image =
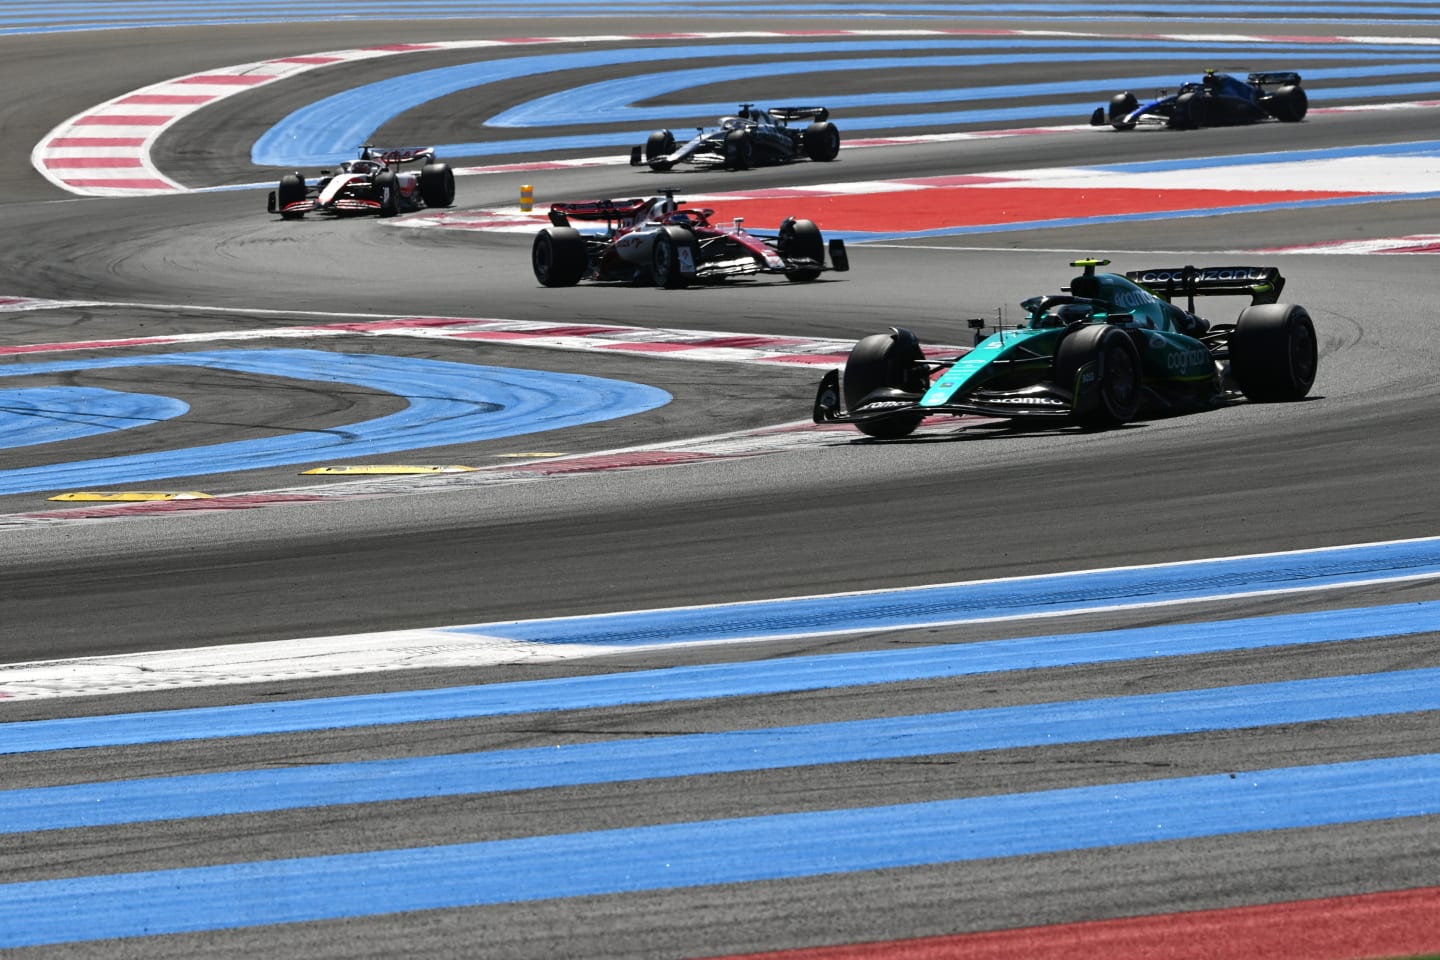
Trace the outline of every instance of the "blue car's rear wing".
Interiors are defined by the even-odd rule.
[[[1264,86],[1279,85],[1301,85],[1301,75],[1297,72],[1284,71],[1282,72],[1260,72],[1250,73],[1246,79],[1250,83]]]
[[[1246,295],[1252,297],[1252,305],[1276,303],[1286,283],[1277,267],[1257,266],[1196,267],[1188,265],[1180,268],[1156,268],[1126,272],[1125,277],[1132,282],[1144,287],[1168,302],[1179,295],[1191,298],[1198,296],[1229,296]]]

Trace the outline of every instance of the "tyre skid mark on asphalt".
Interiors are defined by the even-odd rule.
[[[649,411],[669,403],[673,396],[658,388],[623,380],[376,353],[341,352],[294,348],[153,353],[0,365],[0,393],[10,377],[70,377],[78,371],[138,369],[134,375],[143,379],[148,368],[221,370],[270,379],[323,382],[332,387],[360,386],[400,398],[398,409],[374,417],[321,428],[241,431],[239,438],[199,445],[0,469],[0,493],[14,494],[73,489],[79,484],[121,484],[312,463],[319,457],[356,458],[416,449],[521,436],[543,430],[579,426]],[[81,394],[74,401],[101,404],[109,395]],[[45,419],[32,417],[32,430],[49,431]],[[25,438],[11,430],[11,441]]]
[[[336,320],[303,326],[217,331],[167,336],[0,346],[0,356],[35,356],[136,347],[354,336],[390,336],[493,341],[513,345],[572,351],[617,352],[652,358],[810,368],[843,366],[852,342],[729,332],[477,318],[399,317]],[[866,441],[847,426],[818,426],[805,421],[708,437],[669,441],[629,449],[589,452],[527,465],[487,465],[465,474],[388,477],[334,482],[303,488],[216,495],[207,499],[88,505],[0,516],[0,526],[30,525],[145,516],[168,513],[257,508],[311,501],[402,495],[444,487],[519,483],[602,472],[709,462],[781,452],[808,446]],[[77,302],[0,297],[0,312],[85,306],[189,311],[211,309],[174,305]],[[986,417],[940,417],[923,424],[916,437],[952,436],[969,427],[998,422]],[[938,344],[925,346],[927,355],[940,356],[964,352],[966,347]],[[271,313],[232,308],[223,312],[243,314]]]
[[[374,477],[275,490],[211,495],[204,499],[98,503],[0,516],[0,528],[131,518],[165,514],[253,509],[309,502],[367,499],[435,492],[446,489],[528,483],[623,471],[710,463],[789,452],[811,447],[870,442],[846,425],[816,425],[807,421],[712,437],[661,442],[647,447],[573,454],[530,464],[477,465],[467,472]],[[933,417],[912,435],[916,440],[954,438],[970,427],[997,423],[992,417]]]

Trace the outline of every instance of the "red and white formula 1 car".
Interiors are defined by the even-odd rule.
[[[760,234],[744,229],[741,217],[722,225],[709,222],[714,210],[687,208],[668,193],[660,197],[617,200],[599,200],[552,204],[548,215],[552,225],[539,231],[532,246],[532,265],[537,281],[548,287],[571,286],[582,280],[653,283],[666,289],[754,274],[783,274],[789,281],[813,281],[825,270],[848,271],[848,256],[842,239],[829,241],[829,265],[825,264],[827,247],[817,226],[811,220],[787,218],[775,234]],[[574,223],[587,226],[582,232]]]
[[[269,193],[267,210],[286,219],[298,219],[311,212],[335,215],[357,215],[376,214],[387,217],[428,207],[448,207],[454,202],[455,184],[453,172],[449,166],[436,160],[433,148],[380,149],[368,145],[360,148],[359,159],[342,162],[338,171],[321,170],[318,182],[311,187],[299,172],[282,176],[276,191]],[[401,165],[423,163],[419,172],[402,170]]]

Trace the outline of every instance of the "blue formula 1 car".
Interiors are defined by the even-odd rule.
[[[1114,95],[1107,107],[1096,108],[1089,123],[1094,126],[1109,125],[1118,131],[1132,130],[1138,125],[1163,126],[1172,129],[1184,129],[1253,123],[1270,119],[1288,123],[1302,121],[1308,110],[1308,98],[1301,84],[1301,76],[1294,72],[1274,72],[1252,73],[1243,81],[1235,77],[1207,70],[1200,82],[1185,82],[1173,96],[1162,91],[1157,99],[1142,104],[1129,91]]]
[[[1242,396],[1251,401],[1293,401],[1307,396],[1317,373],[1317,340],[1312,321],[1304,307],[1277,302],[1285,281],[1275,267],[1180,267],[1133,271],[1122,275],[1095,272],[1110,261],[1089,259],[1070,264],[1084,269],[1060,294],[1034,296],[1020,303],[1026,317],[1019,326],[980,337],[986,321],[970,320],[978,339],[973,349],[953,356],[926,357],[915,334],[900,327],[863,338],[853,347],[842,370],[830,370],[819,384],[813,409],[815,423],[851,423],[863,434],[887,440],[908,436],[927,416],[969,414],[1101,429],[1118,426],[1142,415],[1164,415],[1218,406]],[[1213,324],[1195,313],[1196,296],[1245,295],[1252,299],[1233,324]],[[1187,309],[1172,302],[1179,295],[1188,299]]]

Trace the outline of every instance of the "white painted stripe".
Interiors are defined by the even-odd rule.
[[[1440,234],[1424,234],[1402,237],[1320,243],[1268,248],[1254,251],[1260,253],[1363,254],[1408,253],[1440,254]]]
[[[457,626],[319,637],[96,657],[59,659],[0,666],[0,700],[25,700],[132,693],[433,668],[464,668],[522,662],[555,661],[658,649],[673,644],[618,645],[529,642],[471,632],[475,627]],[[1136,565],[1010,578],[998,578],[913,588],[855,591],[729,604],[708,604],[615,614],[619,617],[640,617],[650,614],[790,604],[802,602],[903,594],[941,587],[972,587],[1077,580],[1098,575],[1162,570],[1257,559],[1325,556],[1347,550],[1430,543],[1431,539],[1417,539],[1146,565]],[[1105,607],[1085,606],[943,622],[993,622],[997,620],[1056,619],[1079,613],[1204,603],[1234,595],[1257,597],[1344,589],[1356,583],[1386,583],[1434,580],[1440,575],[1421,564],[1416,572],[1387,576],[1358,568],[1349,578],[1324,575],[1313,584],[1197,594],[1179,599],[1133,600]],[[685,646],[760,642],[774,635],[719,639],[685,638]],[[878,630],[874,624],[783,636],[832,636]],[[538,624],[591,621],[590,615],[536,620]]]
[[[677,357],[739,363],[780,362],[792,355],[830,356],[847,354],[854,341],[759,335],[721,331],[631,327],[615,325],[587,335],[562,334],[546,335],[546,331],[576,325],[565,321],[527,321],[497,318],[376,317],[372,314],[318,313],[331,323],[318,325],[205,332],[109,340],[112,347],[153,343],[158,339],[172,343],[200,343],[217,341],[355,336],[390,336],[438,339],[465,339],[467,334],[492,332],[522,335],[501,341],[507,345],[586,351],[633,352],[658,358]],[[170,311],[217,310],[235,314],[268,315],[285,312],[163,304],[48,301],[0,297],[0,310],[61,309],[70,306],[158,309]],[[76,343],[30,344],[25,352],[35,354],[77,349]],[[692,350],[645,350],[646,345],[657,344],[697,344]],[[727,346],[709,342],[738,338],[749,342],[744,346]],[[966,348],[934,344],[927,349],[955,352]],[[442,319],[448,321],[440,326],[428,321]],[[94,348],[88,340],[79,345]]]
[[[1185,169],[1144,172],[1075,168],[1008,171],[1004,174],[1012,183],[977,183],[971,189],[1004,189],[1022,183],[1077,190],[1094,189],[1118,189],[1147,191],[1178,190],[1274,191],[1350,192],[1383,194],[1440,191],[1440,156],[1389,156],[1379,158],[1373,156],[1234,165],[1206,165],[1202,160]]]

